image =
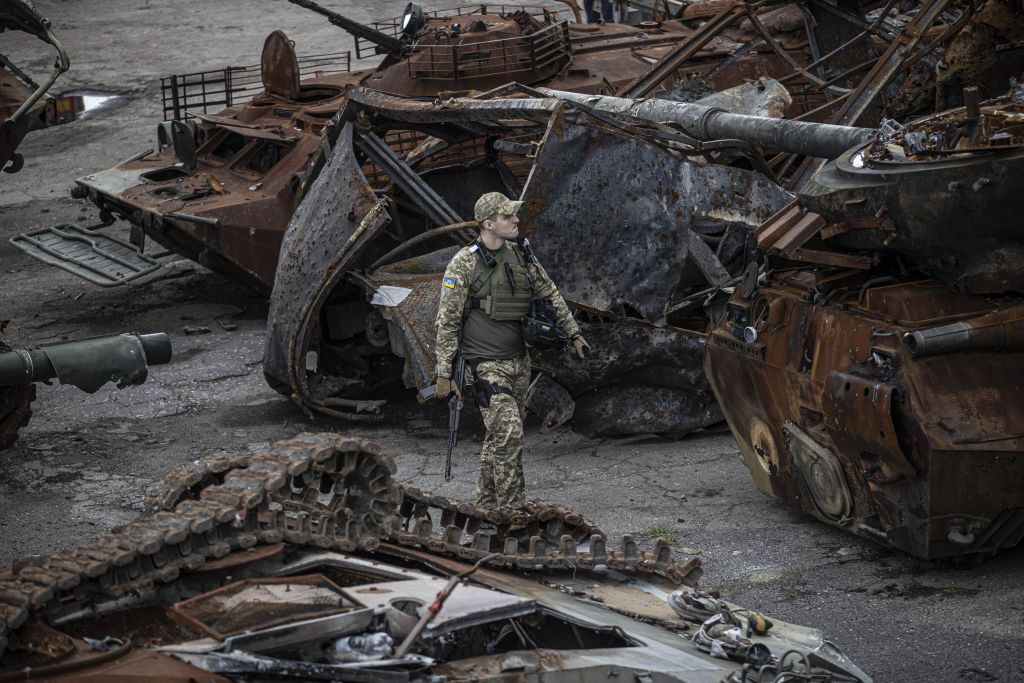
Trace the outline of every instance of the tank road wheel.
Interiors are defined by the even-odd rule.
[[[16,441],[19,429],[28,423],[31,416],[31,404],[36,396],[36,388],[34,384],[0,387],[0,451],[8,448]]]

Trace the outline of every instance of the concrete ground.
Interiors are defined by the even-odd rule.
[[[335,430],[372,437],[397,459],[400,480],[453,497],[471,498],[481,429],[474,411],[468,411],[452,483],[441,482],[447,412],[439,405],[424,410],[408,397],[392,401],[386,422],[368,428],[322,418],[311,421],[264,384],[261,368],[266,300],[188,261],[174,261],[143,284],[107,291],[31,260],[5,242],[16,232],[66,222],[90,223],[96,214],[89,204],[67,198],[73,178],[107,167],[151,145],[159,119],[159,76],[257,61],[265,33],[280,27],[296,42],[300,54],[349,48],[351,38],[288,2],[83,0],[38,3],[68,48],[74,66],[56,89],[118,94],[116,100],[79,121],[30,135],[21,147],[27,166],[17,175],[0,175],[0,318],[11,319],[6,337],[21,343],[45,343],[129,330],[169,332],[176,353],[171,365],[152,368],[147,384],[121,391],[107,387],[90,396],[68,387],[40,386],[34,416],[15,447],[0,456],[0,562],[93,538],[139,513],[145,487],[176,466],[213,450],[255,447],[304,430]],[[703,586],[771,616],[821,629],[877,681],[1024,681],[1024,548],[1017,548],[971,569],[920,561],[849,535],[796,513],[757,492],[729,434],[699,434],[675,443],[652,437],[591,441],[564,429],[543,437],[530,422],[525,466],[529,493],[579,509],[610,534],[634,533],[649,543],[652,532],[673,534],[679,546],[701,549],[705,568]],[[42,75],[53,58],[30,39],[4,33],[2,50],[32,74]],[[406,0],[369,3],[335,0],[327,5],[361,20],[400,14]],[[184,335],[187,326],[208,326],[208,334]]]

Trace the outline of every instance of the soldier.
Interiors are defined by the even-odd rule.
[[[529,249],[528,242],[518,244],[519,228],[516,214],[523,202],[510,200],[501,193],[493,192],[482,195],[475,204],[474,217],[479,224],[479,238],[456,254],[447,266],[442,282],[442,293],[436,323],[437,371],[436,396],[439,400],[461,390],[451,380],[454,357],[459,349],[473,378],[474,389],[487,432],[482,448],[476,504],[485,507],[522,506],[525,486],[522,463],[523,420],[530,377],[530,364],[520,325],[534,300],[550,299],[558,324],[567,335],[581,359],[589,355],[590,349],[559,291]]]

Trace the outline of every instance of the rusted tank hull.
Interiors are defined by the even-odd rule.
[[[984,555],[1018,544],[1024,532],[1024,404],[1017,398],[1024,383],[1024,355],[1019,340],[954,354],[914,355],[904,335],[958,321],[970,328],[970,320],[1000,308],[984,298],[953,292],[933,281],[873,285],[869,276],[829,271],[781,271],[746,296],[737,290],[708,341],[705,370],[759,490],[819,519],[927,559],[966,555]]]

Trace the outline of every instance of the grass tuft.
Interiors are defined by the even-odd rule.
[[[671,545],[675,544],[677,540],[677,536],[675,530],[671,527],[667,525],[658,523],[654,525],[647,530],[646,535],[647,535],[653,538],[661,538]]]

